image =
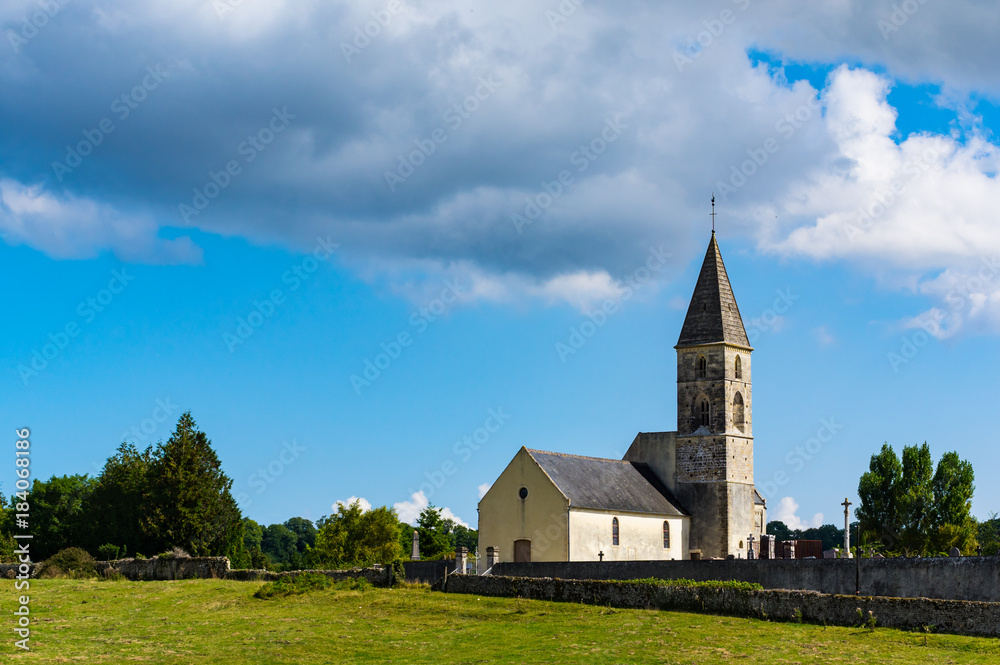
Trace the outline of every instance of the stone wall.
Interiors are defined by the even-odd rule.
[[[112,571],[119,573],[127,579],[134,581],[156,581],[190,579],[225,579],[230,570],[230,563],[227,557],[198,557],[160,558],[130,559],[97,562],[96,567],[99,575],[108,575]]]
[[[733,580],[758,583],[767,589],[810,590],[827,594],[856,594],[857,561],[846,559],[751,560],[713,561],[645,561],[621,562],[501,563],[494,567],[493,574],[518,577],[549,577],[565,579],[623,580],[647,578],[707,580]],[[1000,602],[1000,557],[958,557],[954,558],[866,559],[860,561],[860,595],[993,602]]]
[[[629,582],[486,576],[448,576],[446,584],[439,585],[444,592],[581,603],[622,608],[654,609],[699,612],[732,616],[764,618],[775,620],[796,620],[799,612],[803,621],[845,626],[858,626],[857,608],[867,615],[870,610],[877,619],[877,626],[911,630],[933,625],[934,632],[981,636],[1000,636],[1000,604],[994,603],[832,595],[809,591],[709,589],[686,587],[667,587]]]
[[[348,579],[363,578],[374,586],[381,587],[388,587],[392,585],[392,568],[359,568],[340,570],[309,570],[278,572],[248,569],[228,571],[225,578],[229,580],[240,581],[259,581],[268,582],[288,577],[292,578],[305,573],[318,573],[337,581]]]
[[[403,564],[406,580],[410,582],[419,582],[432,584],[443,578],[445,569],[447,569],[450,574],[457,569],[455,560],[436,560],[434,561],[404,561]]]

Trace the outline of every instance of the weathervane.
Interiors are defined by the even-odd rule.
[[[716,215],[715,208],[715,197],[713,192],[711,201],[712,205],[712,211],[710,216],[712,217],[712,233],[715,234],[715,219]]]

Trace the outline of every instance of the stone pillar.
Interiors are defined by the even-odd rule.
[[[486,568],[487,570],[493,567],[497,563],[499,563],[499,548],[492,546],[488,546],[486,552]]]
[[[414,529],[412,541],[411,561],[420,561],[419,540],[419,536],[418,532]]]
[[[845,507],[844,514],[845,518],[844,541],[844,548],[845,554],[844,558],[852,558],[850,542],[849,508],[852,504],[847,497],[842,505]]]
[[[456,568],[456,574],[462,575],[466,574],[466,570],[468,550],[464,547],[456,547],[456,554],[455,562]]]

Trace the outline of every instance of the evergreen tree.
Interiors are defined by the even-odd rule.
[[[198,429],[189,411],[181,416],[174,433],[167,442],[159,445],[148,468],[151,485],[150,515],[146,520],[146,527],[156,535],[164,548],[179,546],[196,556],[228,556],[235,561],[247,558],[243,540],[242,514],[231,494],[232,481],[222,471],[221,464],[206,435]]]
[[[123,553],[152,553],[160,543],[154,534],[149,533],[145,527],[148,522],[150,501],[150,485],[149,470],[152,459],[152,449],[148,448],[140,453],[133,444],[122,442],[115,455],[109,458],[97,479],[86,510],[93,515],[101,515],[87,542],[76,543],[94,553],[96,548],[108,544],[118,546]]]

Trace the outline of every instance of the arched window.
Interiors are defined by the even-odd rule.
[[[701,425],[707,427],[710,423],[710,407],[709,403],[707,399],[702,399],[700,407],[700,419]]]
[[[737,392],[734,397],[733,404],[733,424],[740,432],[744,431],[745,421],[745,414],[744,401],[740,392]]]
[[[620,541],[619,534],[619,521],[617,517],[614,517],[612,523],[612,546],[619,546]]]
[[[738,355],[735,360],[735,379],[740,380],[742,379],[742,374],[741,359]]]
[[[700,356],[697,362],[697,378],[707,378],[707,360],[705,356]]]
[[[663,549],[670,549],[670,527],[668,521],[663,521]]]

